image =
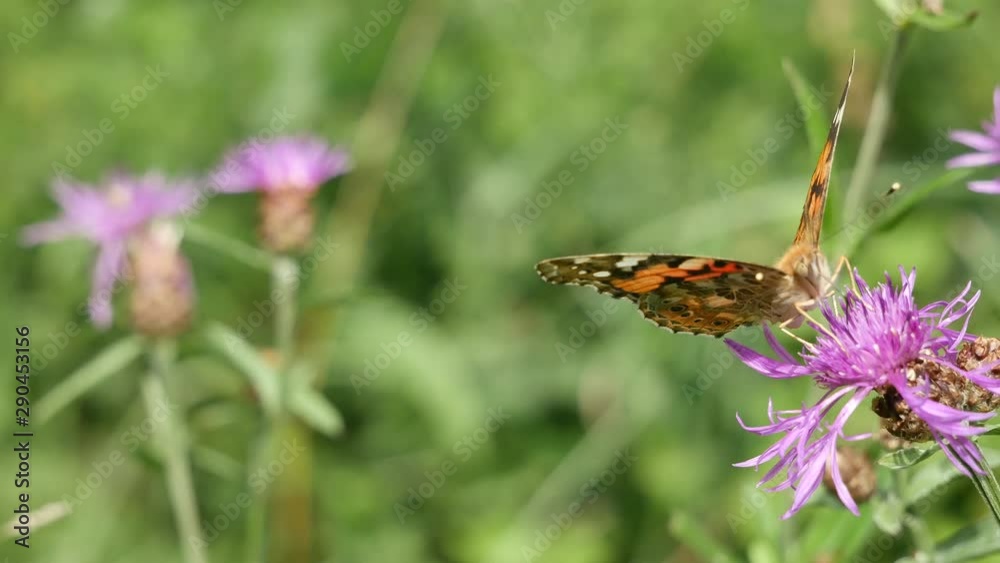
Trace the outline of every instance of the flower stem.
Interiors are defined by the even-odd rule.
[[[188,443],[181,415],[172,408],[166,389],[166,380],[172,369],[176,353],[176,343],[171,340],[161,340],[152,343],[149,353],[152,370],[143,382],[142,389],[148,416],[153,421],[162,420],[161,441],[164,452],[167,486],[173,509],[185,563],[203,563],[207,561],[203,550],[206,545],[199,528],[199,518],[196,498],[188,455]]]
[[[277,364],[275,368],[279,376],[279,410],[265,422],[265,429],[257,445],[253,461],[249,469],[252,473],[267,467],[278,458],[290,436],[290,428],[296,423],[289,415],[288,406],[290,386],[288,374],[295,351],[294,343],[299,279],[299,267],[294,259],[282,256],[275,258],[272,264],[271,286],[275,312],[274,325]],[[289,543],[286,538],[295,534],[288,526],[302,527],[302,514],[293,520],[278,512],[284,505],[280,493],[294,471],[284,467],[281,476],[269,488],[265,496],[254,503],[250,516],[247,540],[248,561],[289,560],[283,556],[277,558],[267,557],[268,551],[282,548]],[[273,532],[274,538],[267,538],[268,531]]]
[[[852,218],[860,206],[865,190],[870,189],[870,185],[886,134],[891,114],[892,100],[902,65],[903,56],[909,41],[911,31],[910,27],[901,27],[897,31],[890,48],[888,58],[882,69],[872,100],[867,126],[863,135],[855,168],[850,181],[846,196],[842,215],[846,219]]]
[[[279,360],[279,372],[282,376],[281,381],[281,391],[282,405],[287,404],[288,379],[286,375],[294,352],[294,342],[297,301],[297,292],[299,281],[299,269],[297,264],[293,259],[286,257],[275,258],[272,271],[272,295],[280,296],[275,302],[275,338]]]
[[[953,456],[965,469],[971,476],[971,480],[986,504],[999,528],[1000,526],[1000,486],[988,461],[977,443],[973,442],[971,446],[977,451],[981,460],[974,465],[966,462],[964,458],[952,450]]]

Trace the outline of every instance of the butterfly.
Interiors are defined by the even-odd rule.
[[[543,260],[536,265],[537,273],[551,284],[589,286],[601,293],[633,302],[647,319],[671,332],[697,334],[720,337],[742,326],[771,322],[797,326],[802,322],[802,311],[812,306],[829,291],[831,277],[829,264],[819,247],[822,224],[836,146],[854,66],[853,62],[827,137],[811,179],[799,225],[791,246],[773,267],[742,261],[687,255],[637,253],[580,255]]]

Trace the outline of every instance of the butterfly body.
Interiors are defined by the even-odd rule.
[[[811,179],[799,227],[791,246],[773,267],[735,260],[687,255],[641,254],[597,254],[548,259],[538,263],[535,268],[544,280],[552,284],[589,286],[602,293],[633,302],[644,316],[655,324],[672,332],[700,334],[718,337],[743,326],[774,322],[799,326],[802,309],[812,306],[828,291],[831,282],[829,264],[818,247],[834,152],[850,83],[849,75],[825,145]]]

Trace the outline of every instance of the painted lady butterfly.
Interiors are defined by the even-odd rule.
[[[831,281],[829,265],[818,246],[835,149],[853,71],[853,62],[825,143],[812,176],[799,226],[792,245],[774,267],[739,261],[686,255],[633,254],[602,254],[574,256],[544,260],[535,266],[539,274],[548,283],[592,287],[601,293],[632,301],[647,319],[671,332],[701,334],[719,337],[739,327],[767,322],[784,322],[796,327],[802,320],[800,310],[811,306],[828,291]]]

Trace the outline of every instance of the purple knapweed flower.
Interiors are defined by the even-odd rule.
[[[303,190],[314,191],[328,180],[349,171],[349,158],[346,151],[332,147],[318,138],[301,136],[303,137],[280,137],[268,142],[249,142],[231,151],[213,177],[220,192],[231,193],[255,191]]]
[[[149,173],[142,176],[133,176],[119,173],[108,177],[97,187],[58,177],[53,184],[53,197],[62,209],[60,218],[27,226],[22,230],[22,242],[27,245],[35,245],[80,237],[98,246],[98,254],[92,276],[92,286],[88,304],[91,321],[99,328],[108,328],[112,321],[111,294],[115,283],[123,274],[127,262],[128,242],[156,219],[170,217],[183,212],[194,200],[197,194],[194,183],[170,181],[160,173]]]
[[[915,270],[907,274],[900,268],[902,287],[895,288],[886,274],[886,281],[872,288],[855,272],[856,288],[834,302],[821,304],[820,311],[828,326],[809,323],[819,332],[815,342],[804,347],[797,359],[782,347],[769,329],[765,329],[766,338],[778,357],[774,359],[728,339],[727,344],[740,360],[760,373],[773,378],[811,377],[826,392],[815,405],[777,412],[770,403],[768,409],[770,424],[755,427],[747,426],[737,414],[738,422],[748,431],[764,436],[779,435],[779,440],[760,455],[735,466],[752,468],[776,459],[777,463],[764,476],[759,484],[780,480],[770,491],[794,488],[794,502],[783,517],[787,518],[799,510],[819,486],[828,467],[838,496],[848,509],[858,515],[858,509],[843,480],[837,460],[837,439],[851,440],[864,439],[870,435],[844,436],[844,427],[849,417],[873,390],[880,397],[908,405],[904,411],[938,442],[950,446],[944,450],[963,473],[969,474],[956,457],[978,469],[981,456],[970,438],[986,430],[977,424],[993,416],[992,412],[967,412],[931,398],[938,397],[940,388],[924,374],[933,372],[925,366],[935,366],[952,373],[965,384],[972,382],[993,392],[1000,391],[1000,381],[984,375],[991,366],[969,371],[955,365],[959,345],[974,338],[966,329],[979,292],[969,297],[971,283],[952,301],[939,301],[921,308],[914,303]],[[831,421],[824,420],[841,405]],[[949,328],[960,322],[959,331]]]
[[[992,121],[984,121],[983,126],[984,133],[966,130],[954,131],[948,135],[952,140],[963,144],[977,151],[972,153],[953,158],[946,163],[948,168],[987,166],[1000,164],[1000,86],[994,92],[994,113]],[[970,190],[983,193],[1000,193],[1000,178],[992,180],[970,182],[968,186]]]
[[[212,182],[220,192],[235,193],[256,191],[261,193],[259,233],[263,246],[276,253],[287,254],[301,251],[307,247],[313,235],[315,220],[312,200],[318,188],[328,180],[349,171],[349,157],[346,151],[332,147],[319,138],[303,137],[281,137],[269,142],[250,141],[231,151],[213,175]]]

